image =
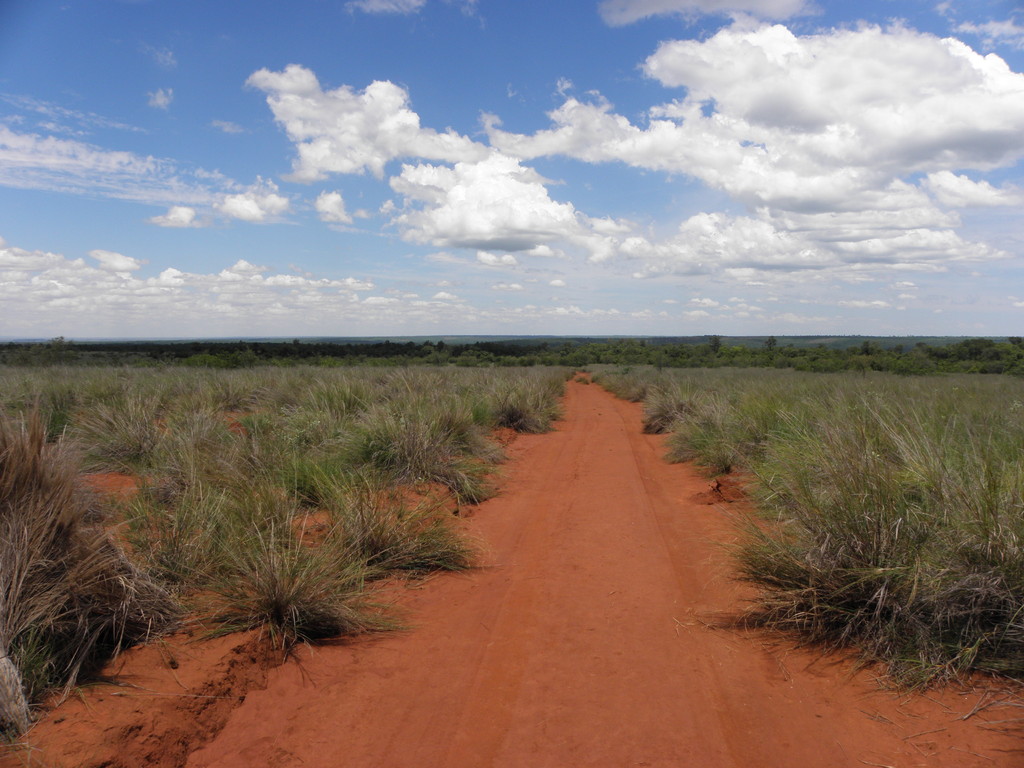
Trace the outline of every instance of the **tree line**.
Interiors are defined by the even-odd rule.
[[[885,345],[881,340],[866,340],[851,346],[781,344],[773,335],[753,342],[745,336],[740,344],[723,336],[714,335],[687,342],[653,339],[561,340],[555,341],[528,339],[450,343],[442,341],[403,342],[381,341],[351,342],[307,341],[220,341],[200,340],[181,342],[138,341],[74,342],[60,337],[44,342],[13,342],[0,346],[0,363],[11,365],[180,365],[216,368],[242,368],[264,365],[312,364],[326,366],[363,365],[550,366],[580,367],[597,364],[636,365],[677,368],[743,367],[748,368],[788,368],[808,372],[879,371],[910,375],[941,373],[978,373],[1024,375],[1024,339],[967,338],[944,344],[918,343]]]

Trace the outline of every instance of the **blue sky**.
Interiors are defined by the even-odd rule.
[[[0,3],[0,337],[152,337],[463,334],[739,334],[1020,335],[1024,317],[1024,12],[1013,0],[877,0],[857,3],[798,0],[298,0],[292,3],[171,0],[6,0]]]

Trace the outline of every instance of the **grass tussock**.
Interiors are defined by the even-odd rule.
[[[0,575],[0,729],[13,734],[27,727],[29,706],[52,688],[70,689],[82,675],[119,650],[173,624],[178,610],[164,589],[127,559],[96,519],[92,497],[77,483],[78,463],[63,445],[47,445],[46,425],[34,414],[25,421],[0,418]]]
[[[223,631],[266,629],[275,644],[287,649],[300,642],[384,628],[388,624],[368,606],[364,588],[366,570],[337,534],[329,535],[314,547],[303,545],[290,524],[270,522],[253,530],[243,538],[236,537],[219,549],[222,557],[209,582],[213,597],[209,604],[209,619]]]
[[[357,476],[335,489],[333,505],[345,544],[369,568],[385,572],[401,571],[420,572],[439,570],[463,570],[471,564],[473,551],[466,539],[450,525],[450,515],[429,498],[410,503],[375,479]]]

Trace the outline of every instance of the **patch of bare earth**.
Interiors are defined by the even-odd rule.
[[[1021,712],[993,686],[904,695],[880,689],[871,672],[762,633],[727,629],[752,593],[734,581],[725,547],[735,536],[728,514],[746,503],[727,479],[715,486],[689,466],[665,464],[663,437],[641,434],[639,406],[615,400],[598,387],[569,383],[565,421],[550,435],[520,436],[508,449],[502,492],[459,523],[485,547],[481,568],[394,590],[410,630],[333,642],[302,650],[290,661],[248,681],[239,670],[241,692],[218,693],[225,710],[203,726],[197,688],[181,681],[194,701],[172,706],[158,695],[123,687],[98,686],[86,695],[104,697],[89,707],[59,708],[29,735],[43,755],[61,755],[45,765],[186,765],[197,768],[304,766],[402,767],[709,766],[718,767],[935,766],[951,768],[1024,764],[1024,740],[1011,722]],[[96,733],[133,751],[126,762],[85,762],[97,748]],[[263,663],[223,638],[222,663],[266,670]],[[144,649],[149,671],[168,680],[159,646]],[[136,708],[126,721],[106,714],[112,701]],[[167,690],[136,676],[131,680],[157,692]],[[192,662],[179,661],[178,676]]]
[[[102,680],[79,689],[34,726],[20,745],[14,746],[0,761],[1,767],[28,766],[99,768],[176,768],[185,764],[189,754],[217,733],[250,690],[265,685],[268,669],[279,660],[266,641],[253,632],[198,640],[184,633],[126,651],[104,671]]]

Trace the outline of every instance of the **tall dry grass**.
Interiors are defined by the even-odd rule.
[[[17,732],[27,728],[29,705],[52,687],[70,689],[81,675],[121,649],[168,627],[177,617],[177,608],[164,589],[133,564],[106,534],[91,497],[78,483],[78,462],[64,444],[48,444],[46,426],[40,417],[31,414],[25,422],[0,416],[0,650],[0,731]]]

